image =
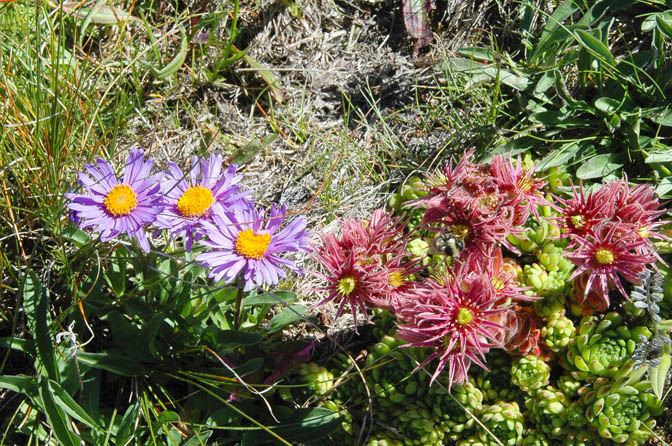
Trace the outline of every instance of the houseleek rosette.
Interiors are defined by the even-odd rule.
[[[542,433],[535,429],[529,429],[524,432],[523,438],[521,442],[521,446],[550,446],[551,442],[546,434]]]
[[[445,433],[447,438],[454,441],[467,436],[475,429],[475,425],[474,416],[482,409],[483,393],[475,385],[474,379],[471,378],[463,384],[453,384],[449,393],[444,377],[442,375],[428,392],[427,399],[431,408],[440,421],[440,424]]]
[[[635,368],[633,361],[629,361],[618,370],[611,379],[597,380],[593,385],[592,390],[582,396],[581,401],[586,408],[585,415],[592,427],[596,429],[600,436],[616,443],[623,443],[630,446],[644,444],[649,438],[656,423],[654,417],[662,413],[661,402],[649,391],[651,386],[648,380],[643,380],[647,368]]]
[[[563,392],[551,386],[537,390],[525,403],[528,410],[528,418],[534,422],[537,430],[553,438],[558,438],[566,434],[567,430],[567,415],[566,410],[569,403]]]
[[[550,367],[540,358],[533,355],[527,355],[519,358],[514,361],[511,367],[511,382],[519,387],[526,392],[530,392],[538,389],[548,384],[550,376]]]
[[[573,341],[575,333],[575,328],[571,320],[562,313],[555,313],[550,316],[546,325],[541,330],[541,336],[546,346],[552,351],[557,352],[564,349]]]
[[[524,428],[523,421],[523,416],[517,403],[513,402],[498,401],[497,403],[484,407],[481,413],[480,419],[483,424],[489,431],[483,429],[479,429],[478,435],[482,441],[491,444],[498,444],[493,436],[506,446],[514,446],[521,443]]]
[[[412,402],[407,403],[402,406],[393,406],[391,411],[383,410],[373,414],[381,419],[387,418],[386,422],[392,425],[399,430],[404,446],[434,446],[442,443],[445,434],[442,428],[441,430],[438,418],[434,415],[430,408],[420,400],[413,401],[409,398]],[[389,418],[382,413],[388,412]]]
[[[299,366],[299,373],[302,382],[308,384],[308,388],[314,393],[318,395],[324,395],[333,387],[334,375],[327,369],[314,363],[304,363]]]
[[[511,374],[511,362],[513,358],[509,355],[505,353],[500,353],[495,350],[489,354],[487,364],[488,370],[483,369],[479,371],[475,378],[476,385],[483,395],[483,398],[486,403],[493,403],[499,400],[510,401],[523,401],[523,392],[516,385],[512,383]]]
[[[612,377],[616,372],[633,354],[640,335],[650,338],[651,334],[650,330],[644,326],[638,326],[631,329],[623,324],[623,317],[615,312],[606,314],[600,322],[595,316],[584,317],[580,323],[575,341],[567,352],[566,362],[571,367],[575,367],[579,371],[578,376],[582,379],[587,379],[590,375],[597,376]]]

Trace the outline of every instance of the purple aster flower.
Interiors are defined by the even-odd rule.
[[[233,281],[241,273],[245,283],[245,292],[250,290],[255,286],[274,285],[287,275],[281,267],[284,266],[300,274],[303,274],[293,261],[279,257],[278,254],[289,251],[309,251],[305,217],[301,216],[295,219],[284,228],[279,230],[286,216],[286,209],[284,205],[278,209],[274,204],[266,218],[263,209],[257,211],[251,202],[239,201],[230,206],[227,211],[215,210],[211,220],[201,221],[202,229],[208,240],[201,240],[200,244],[212,250],[199,255],[195,258],[211,270],[209,275],[217,281],[224,279],[227,283]]]
[[[143,251],[149,252],[150,247],[144,227],[154,222],[162,207],[159,180],[162,174],[149,175],[153,165],[153,160],[143,161],[144,155],[140,148],[131,148],[122,180],[118,180],[110,164],[102,159],[97,159],[97,166],[87,163],[85,171],[79,173],[78,181],[86,190],[86,194],[66,193],[66,198],[71,201],[67,206],[80,228],[94,227],[94,231],[100,233],[101,241],[105,242],[115,238],[120,234],[125,233],[130,237],[135,237]]]
[[[190,251],[194,240],[199,240],[202,235],[201,223],[207,220],[211,221],[214,209],[224,210],[238,200],[244,200],[248,192],[241,192],[241,187],[237,184],[242,177],[236,174],[237,165],[231,165],[222,175],[222,155],[211,155],[209,159],[193,157],[192,167],[187,178],[175,163],[169,162],[167,177],[162,183],[162,189],[164,196],[164,208],[157,218],[156,224],[159,228],[168,229],[171,233],[171,239],[183,234],[186,238],[186,250]]]

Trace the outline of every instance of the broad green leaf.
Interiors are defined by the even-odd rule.
[[[286,440],[293,443],[299,442],[314,441],[319,439],[327,435],[340,424],[340,419],[338,413],[325,408],[300,408],[289,418],[283,419],[280,425],[271,427],[273,431]]]
[[[98,424],[82,407],[77,404],[67,392],[57,383],[51,380],[49,384],[54,396],[55,400],[69,415],[92,428],[98,431],[103,430],[103,427]]]
[[[164,67],[159,69],[153,66],[150,66],[151,71],[157,79],[164,79],[176,73],[183,64],[189,51],[189,40],[183,28],[180,28],[181,41],[179,50],[172,60],[165,65]]]
[[[16,338],[0,338],[0,347],[6,349],[10,348],[27,354],[31,356],[35,355],[35,341],[31,340]]]
[[[81,7],[82,3],[75,1],[69,1],[62,4],[63,10],[67,13],[78,19],[87,19],[93,23],[110,25],[119,23],[130,19],[140,21],[138,18],[133,16],[127,12],[117,8],[109,4],[105,4],[105,1],[101,1],[92,8],[87,8]]]
[[[655,191],[656,193],[659,197],[663,197],[669,194],[672,190],[672,177],[666,177],[662,179],[661,179]]]
[[[656,17],[656,25],[658,29],[661,33],[662,34],[669,39],[672,39],[672,25],[666,20],[662,14],[658,14]]]
[[[535,171],[540,172],[544,171],[553,167],[564,165],[577,154],[582,147],[577,141],[573,141],[564,144],[557,149],[553,151],[543,158],[540,163],[535,166]]]
[[[645,109],[642,110],[642,115],[647,118],[658,124],[663,126],[672,127],[672,109],[668,106],[660,107]]]
[[[176,423],[180,421],[179,413],[170,410],[166,410],[162,412],[154,423],[152,423],[153,430],[158,431],[161,427],[161,425],[169,423]]]
[[[470,59],[483,60],[490,62],[494,62],[497,58],[496,54],[490,49],[483,47],[464,47],[457,50],[457,52],[459,55]]]
[[[654,152],[649,154],[645,159],[645,163],[657,163],[668,162],[672,161],[672,150],[665,152]]]
[[[585,126],[589,123],[586,120],[570,116],[568,116],[564,113],[553,111],[547,111],[530,114],[529,121],[541,124],[547,127],[554,127],[563,129],[572,127]]]
[[[265,304],[286,304],[293,303],[297,298],[296,294],[289,291],[274,291],[276,292],[271,292],[260,295],[250,296],[244,299],[244,306],[249,306]]]
[[[652,14],[646,17],[642,23],[641,28],[642,32],[649,32],[656,28],[659,18],[665,22],[669,25],[672,24],[672,10],[668,10],[658,13]]]
[[[250,346],[258,344],[263,340],[263,336],[258,333],[254,333],[232,330],[222,330],[217,333],[217,347],[222,351],[235,349],[244,346]]]
[[[659,400],[662,400],[666,379],[668,373],[672,364],[672,358],[669,353],[662,355],[660,364],[654,367],[649,367],[649,377],[654,394],[657,396]]]
[[[579,9],[578,4],[573,0],[566,0],[559,5],[548,19],[542,31],[541,36],[542,39],[559,27],[562,23]]]
[[[607,63],[614,68],[617,64],[617,61],[606,46],[598,39],[586,31],[580,29],[575,31],[575,35],[577,39],[585,48],[598,57],[602,58],[602,61]]]
[[[34,377],[22,376],[0,376],[0,388],[4,388],[28,396],[35,403],[39,402],[40,397],[36,380]]]
[[[49,329],[49,304],[47,292],[36,274],[33,270],[27,270],[23,291],[23,297],[24,309],[27,319],[29,328],[36,342],[37,352],[37,356],[41,365],[49,378],[59,382],[58,370],[56,366],[54,354],[55,354],[51,335]]]
[[[303,318],[303,316],[308,309],[306,306],[300,305],[292,305],[274,317],[270,322],[270,328],[269,333],[274,333],[280,330],[294,322]]]
[[[139,403],[136,401],[128,407],[120,422],[115,439],[115,446],[125,446],[130,442],[135,431],[136,421],[139,416]]]
[[[623,166],[623,164],[617,161],[617,156],[614,154],[604,154],[600,155],[597,155],[591,158],[577,169],[576,174],[579,179],[590,179],[603,177]]]
[[[72,227],[68,227],[62,230],[62,237],[66,240],[72,243],[80,249],[88,245],[92,241],[87,233],[77,228]]]
[[[206,430],[206,431],[194,433],[194,435],[181,446],[202,446],[208,444],[208,440],[214,432],[211,430]]]
[[[55,436],[63,446],[80,446],[78,436],[72,431],[70,420],[63,410],[57,405],[52,393],[52,390],[47,379],[42,377],[39,383],[39,391],[43,404],[41,408],[44,412],[47,418],[49,425]]]
[[[621,102],[609,97],[600,97],[595,102],[595,108],[605,113],[610,115],[617,111],[621,105]]]
[[[246,146],[240,149],[236,150],[232,156],[231,161],[232,164],[241,165],[246,164],[253,160],[256,155],[263,149],[269,147],[272,142],[276,139],[277,135],[276,133],[271,133],[260,140],[255,136],[252,137]]]
[[[77,354],[77,359],[80,363],[91,367],[105,370],[123,376],[141,376],[146,374],[149,370],[138,362],[132,358],[115,353],[108,352],[104,353],[93,353],[81,352]]]

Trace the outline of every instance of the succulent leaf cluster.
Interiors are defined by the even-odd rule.
[[[549,383],[550,373],[550,368],[548,364],[540,358],[533,355],[529,355],[518,358],[514,361],[511,367],[511,382],[516,385],[522,390],[528,393],[532,391],[537,390],[545,386]]]

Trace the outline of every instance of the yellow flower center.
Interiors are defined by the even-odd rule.
[[[356,285],[356,280],[352,277],[344,277],[339,280],[337,288],[340,293],[347,296],[355,289]]]
[[[601,248],[596,251],[595,256],[596,261],[600,264],[605,265],[609,265],[614,263],[615,259],[613,252],[605,248]]]
[[[524,192],[528,192],[531,188],[533,184],[533,179],[529,177],[522,177],[518,180],[517,184],[518,188]]]
[[[641,238],[646,239],[649,237],[650,233],[648,226],[643,226],[637,230],[637,233]]]
[[[468,308],[463,307],[458,310],[456,321],[458,324],[463,326],[468,324],[473,320],[474,316],[474,315],[473,311]]]
[[[188,217],[199,217],[205,214],[206,212],[214,202],[214,198],[210,189],[200,186],[195,186],[188,189],[177,202],[177,208],[181,215]]]
[[[498,291],[503,289],[505,285],[505,282],[499,278],[497,277],[493,277],[492,280],[493,287]]]
[[[584,227],[586,223],[585,218],[581,215],[574,215],[570,217],[570,220],[573,226],[577,228],[582,228]]]
[[[459,224],[455,224],[457,225],[453,225],[449,228],[449,232],[455,236],[455,238],[459,239],[459,240],[463,241],[467,239],[470,233],[469,227],[467,225]]]
[[[265,254],[272,237],[267,233],[255,234],[251,228],[240,232],[236,240],[235,249],[237,253],[247,258],[254,259],[259,259]]]
[[[105,206],[109,213],[116,217],[130,214],[137,206],[137,195],[129,185],[123,184],[119,184],[109,191],[104,201]]]
[[[400,287],[406,282],[407,278],[401,271],[393,271],[395,272],[391,272],[388,276],[388,284],[394,288],[398,288]]]

